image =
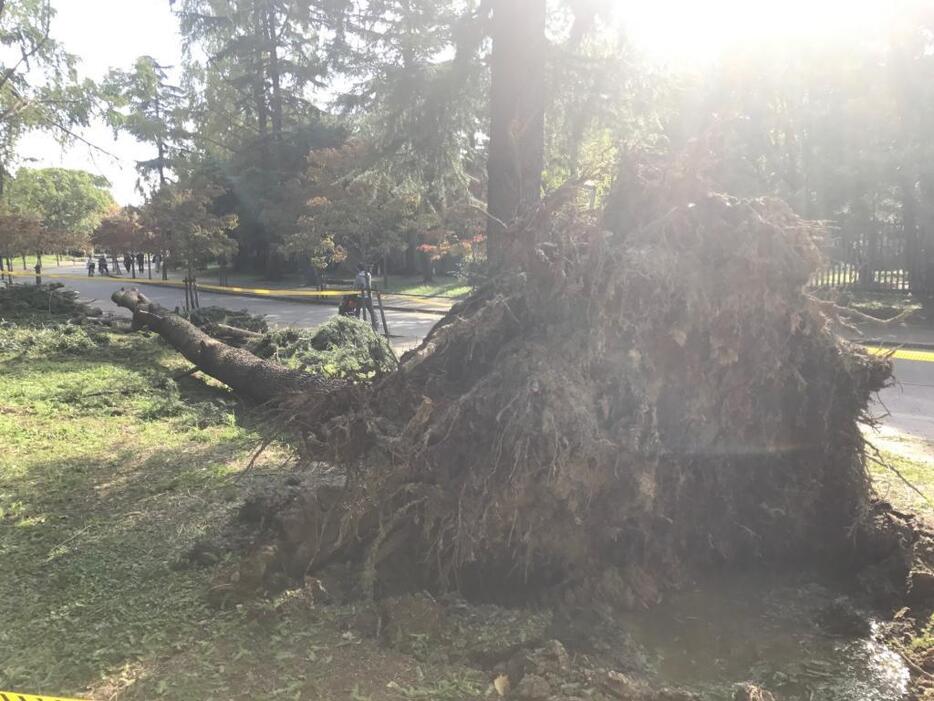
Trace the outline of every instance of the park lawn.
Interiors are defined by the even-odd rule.
[[[922,456],[889,449],[880,450],[881,461],[889,468],[870,460],[869,468],[874,488],[879,496],[888,501],[898,510],[916,514],[934,523],[934,453],[926,459]],[[906,481],[915,487],[907,485]]]
[[[14,272],[24,272],[24,267],[23,261],[25,257],[25,272],[33,272],[38,258],[34,255],[27,255],[25,256],[17,256],[13,258],[13,268]],[[43,266],[46,267],[56,265],[56,258],[55,254],[47,254],[43,256]],[[71,265],[72,259],[68,256],[61,256],[62,265]]]
[[[0,680],[17,690],[50,693],[76,693],[163,647],[187,641],[199,631],[198,620],[208,615],[199,599],[204,572],[172,573],[170,563],[230,510],[237,492],[231,481],[253,442],[253,436],[235,425],[223,391],[191,383],[195,393],[187,399],[160,386],[168,372],[185,367],[153,337],[107,335],[108,344],[98,349],[43,350],[43,354],[5,355],[0,364],[5,389],[0,398],[0,543],[5,574],[0,583]]]
[[[879,451],[878,462],[873,461],[869,463],[873,485],[878,495],[889,502],[898,510],[915,514],[923,518],[928,526],[934,523],[934,446],[903,435],[886,439],[886,447]],[[918,619],[913,636],[906,646],[901,649],[901,653],[918,665],[922,664],[934,654],[934,613],[923,619]],[[904,641],[890,640],[892,646],[902,646]]]
[[[250,488],[287,470],[283,448],[268,449],[251,470],[244,470],[260,438],[250,427],[251,418],[224,388],[188,376],[176,383],[169,378],[187,365],[155,336],[71,333],[62,338],[53,330],[4,328],[0,346],[0,444],[0,562],[0,688],[22,692],[116,699],[247,699],[474,699],[485,686],[467,668],[424,664],[350,632],[344,622],[354,615],[353,607],[315,607],[298,596],[284,595],[275,601],[257,599],[233,608],[217,609],[208,604],[212,583],[235,568],[235,558],[225,555],[213,566],[191,566],[185,558],[194,542],[223,530]]]
[[[463,280],[452,276],[436,276],[433,282],[426,283],[422,276],[391,276],[388,281],[389,285],[384,285],[382,278],[374,278],[374,286],[383,292],[389,293],[417,295],[431,297],[455,298],[465,296],[471,292],[472,287]]]

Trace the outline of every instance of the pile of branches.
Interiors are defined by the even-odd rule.
[[[65,289],[61,283],[39,285],[12,285],[0,286],[0,318],[16,322],[37,320],[42,317],[58,319],[73,319],[77,321],[103,316],[101,310],[79,301],[77,292]]]
[[[273,359],[290,367],[295,367],[310,373],[327,377],[360,381],[374,379],[394,370],[398,362],[387,340],[374,331],[371,325],[358,319],[337,315],[315,329],[291,329],[277,330],[259,336],[246,345],[249,350],[260,357]]]
[[[791,560],[844,564],[866,561],[862,534],[873,531],[859,422],[872,395],[890,379],[891,367],[836,338],[820,303],[803,291],[820,262],[813,227],[776,199],[741,200],[710,192],[699,177],[657,170],[641,172],[616,192],[602,228],[566,208],[539,211],[515,230],[514,265],[454,308],[396,371],[367,387],[342,385],[294,396],[285,409],[300,430],[309,460],[322,461],[343,473],[342,486],[308,487],[269,507],[254,552],[263,556],[263,572],[297,579],[346,560],[359,565],[358,594],[383,596],[401,590],[458,588],[470,596],[499,599],[540,594],[590,602],[595,596],[626,606],[650,605],[698,568]]]

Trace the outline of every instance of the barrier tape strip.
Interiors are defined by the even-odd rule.
[[[873,346],[863,346],[867,351],[873,355],[890,356],[899,359],[923,362],[934,362],[934,352],[929,351],[887,347]]]
[[[0,691],[0,701],[88,701],[85,699],[80,699],[39,695],[25,694],[8,691]]]
[[[336,297],[354,293],[354,290],[335,290],[313,291],[309,290],[248,288],[197,283],[198,290],[232,293],[249,294],[261,296],[296,297]],[[185,283],[177,281],[153,280],[146,278],[117,278],[106,276],[87,276],[74,274],[52,273],[41,273],[39,277],[53,279],[96,280],[123,284],[124,286],[136,284],[143,285],[155,285],[183,289]],[[36,277],[36,273],[21,271],[4,271],[3,274],[19,277]]]

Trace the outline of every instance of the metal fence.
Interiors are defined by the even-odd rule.
[[[934,261],[926,261],[926,256],[910,252],[899,228],[886,227],[877,231],[854,238],[832,237],[827,240],[824,251],[828,262],[810,281],[810,286],[817,288],[848,288],[881,292],[931,294],[934,290],[934,280],[930,272]]]

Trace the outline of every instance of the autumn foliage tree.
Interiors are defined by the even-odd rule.
[[[338,247],[362,262],[373,264],[403,245],[403,235],[416,213],[417,201],[410,194],[395,188],[390,180],[369,172],[360,172],[356,166],[368,157],[368,146],[362,142],[351,142],[341,147],[315,150],[309,156],[303,186],[308,198],[299,216],[295,233],[286,239],[286,250],[303,250],[306,255],[319,256],[330,249],[336,252]]]
[[[104,218],[95,230],[91,239],[96,248],[109,251],[115,256],[119,253],[125,253],[152,252],[149,246],[150,238],[141,224],[138,212],[131,208],[124,208]]]
[[[212,209],[215,199],[223,192],[217,185],[194,179],[184,185],[169,184],[155,192],[143,207],[141,213],[141,224],[152,234],[155,245],[161,248],[165,255],[184,267],[189,277],[193,277],[195,268],[214,257],[234,255],[238,243],[228,235],[237,225],[236,215],[218,216]],[[162,275],[166,275],[165,264]]]
[[[31,244],[42,224],[35,215],[23,215],[5,211],[0,214],[0,271],[2,271],[5,263],[7,272],[13,273],[13,258],[17,256],[24,256],[32,251]],[[10,275],[10,283],[14,277]]]
[[[102,217],[116,206],[109,191],[109,182],[104,178],[83,171],[58,168],[34,169],[21,168],[3,195],[10,211],[28,219],[35,218],[39,223],[39,227],[30,227],[21,235],[28,253],[37,255],[38,272],[41,268],[43,255],[83,248]]]

